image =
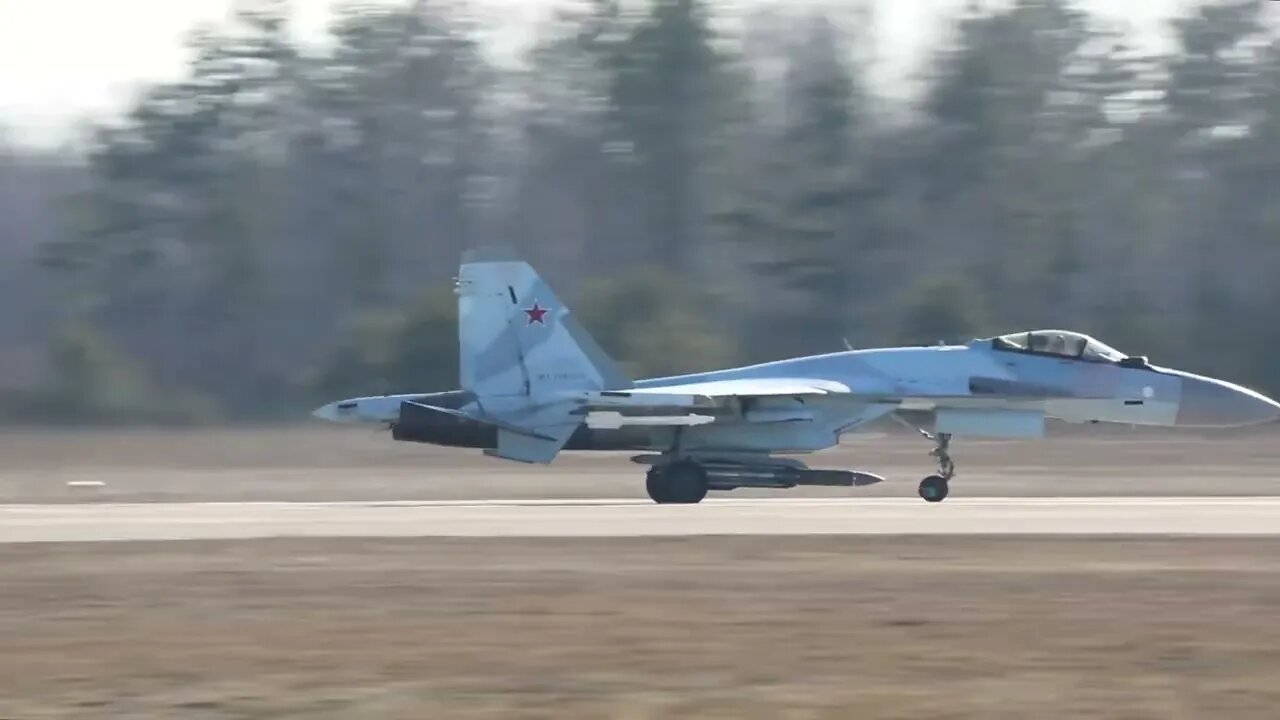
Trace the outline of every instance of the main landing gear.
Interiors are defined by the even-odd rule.
[[[949,480],[954,476],[955,466],[949,454],[949,445],[951,437],[950,433],[938,433],[934,434],[921,429],[921,434],[935,442],[935,449],[930,453],[938,460],[938,472],[923,479],[918,486],[918,493],[925,501],[934,503],[943,501],[949,493]]]
[[[646,489],[652,500],[660,504],[692,504],[700,502],[706,495],[708,490],[707,475],[705,471],[698,463],[691,460],[681,460],[667,464],[655,466],[646,473]]]

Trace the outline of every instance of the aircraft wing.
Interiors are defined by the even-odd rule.
[[[856,391],[840,381],[814,378],[753,378],[635,387],[624,390],[590,392],[577,400],[590,427],[619,427],[625,425],[698,425],[725,421],[753,423],[789,423],[815,420],[814,411],[804,399],[822,396],[844,396],[854,404],[858,424],[896,410],[921,411],[933,414],[938,431],[990,437],[1037,437],[1043,434],[1045,413],[1042,398],[1030,393],[985,394],[922,394],[895,387],[873,390],[869,387]]]
[[[759,378],[709,381],[674,385],[656,385],[609,391],[594,391],[579,399],[590,427],[619,427],[623,425],[696,425],[727,420],[754,423],[800,422],[814,419],[812,412],[804,403],[804,397],[850,393],[849,386],[839,382],[823,379],[788,378]]]
[[[624,390],[590,392],[577,400],[590,427],[620,427],[624,425],[698,425],[717,422],[786,423],[815,420],[814,410],[804,399],[822,396],[843,396],[849,400],[859,424],[894,411],[920,411],[932,414],[937,431],[981,437],[1039,437],[1044,434],[1045,402],[1062,394],[1041,388],[1030,389],[1017,387],[981,388],[984,392],[954,393],[919,393],[899,387],[874,388],[871,382],[856,390],[842,382],[816,378],[753,378],[635,387]]]

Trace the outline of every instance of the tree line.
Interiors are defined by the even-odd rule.
[[[185,76],[149,87],[121,119],[98,123],[81,154],[0,150],[0,301],[0,369],[13,379],[0,401],[15,416],[53,420],[171,422],[295,417],[323,397],[452,387],[457,378],[452,275],[465,247],[512,244],[542,270],[605,347],[636,375],[671,373],[855,346],[949,341],[1036,327],[1078,328],[1128,352],[1280,392],[1280,326],[1271,317],[1280,289],[1280,42],[1266,0],[1233,0],[1192,6],[1170,23],[1168,51],[1143,50],[1125,32],[1061,0],[1025,0],[959,13],[919,70],[920,91],[904,99],[871,82],[873,24],[867,10],[759,5],[723,23],[733,9],[708,0],[592,1],[565,8],[543,27],[518,65],[496,63],[485,45],[485,23],[466,2],[351,3],[338,7],[325,45],[299,46],[289,31],[289,5],[281,0],[241,0],[231,21],[194,31]]]

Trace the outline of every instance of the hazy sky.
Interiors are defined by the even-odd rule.
[[[78,121],[118,113],[145,81],[175,77],[183,69],[183,38],[197,22],[225,19],[235,0],[0,0],[0,126],[6,127],[11,140],[33,144],[52,144],[66,138]],[[953,13],[963,0],[869,0],[876,8],[882,80],[901,76],[937,33],[939,22]],[[1160,22],[1193,0],[1079,0],[1091,10],[1132,23],[1148,41],[1158,35]],[[549,9],[567,0],[471,0],[473,7],[493,12],[503,26],[498,35],[507,45],[518,45],[529,36],[528,30]],[[333,0],[293,0],[297,33],[303,41],[321,41],[323,30]],[[724,0],[719,4],[738,9],[764,3],[768,0]],[[777,5],[819,4],[819,0],[773,0]]]

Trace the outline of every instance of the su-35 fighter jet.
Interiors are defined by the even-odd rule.
[[[329,421],[386,424],[396,440],[483,449],[490,456],[528,463],[549,463],[563,450],[640,450],[632,461],[648,466],[646,490],[657,503],[698,503],[710,491],[745,487],[786,488],[802,485],[853,486],[881,481],[874,473],[845,470],[813,470],[798,460],[773,455],[808,453],[836,445],[841,435],[898,411],[922,411],[933,426],[920,432],[932,441],[938,470],[919,483],[919,496],[932,503],[945,499],[956,470],[948,451],[952,437],[1037,438],[1044,436],[1046,417],[1072,422],[1185,427],[1230,427],[1280,419],[1280,404],[1254,391],[1224,381],[1153,365],[1144,357],[1128,356],[1084,334],[1059,330],[1020,332],[959,345],[852,350],[695,374],[634,381],[624,376],[529,265],[500,248],[468,251],[458,277],[461,390],[351,398],[322,406],[313,414]]]

